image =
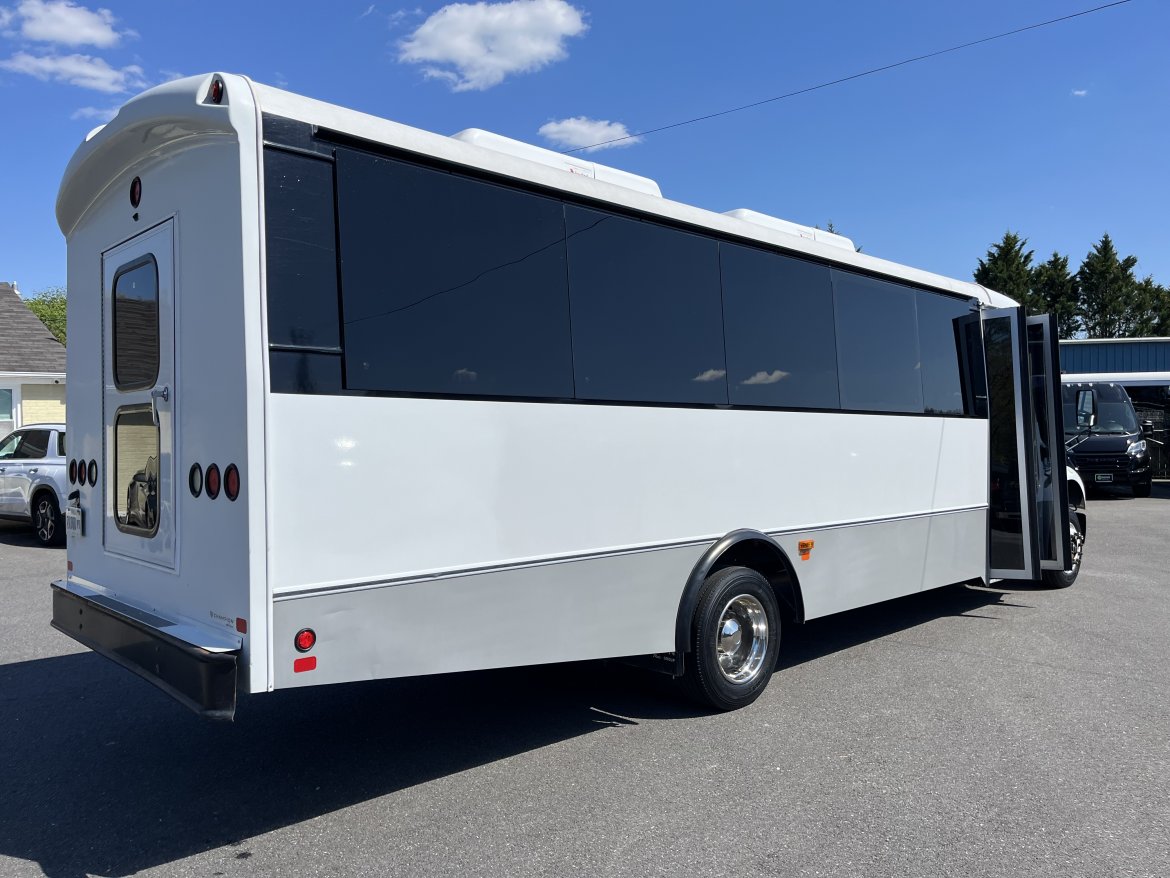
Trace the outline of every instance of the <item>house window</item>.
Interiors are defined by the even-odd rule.
[[[11,389],[0,388],[0,439],[8,435],[15,427],[13,407],[13,393]]]

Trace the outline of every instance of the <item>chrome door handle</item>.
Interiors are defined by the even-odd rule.
[[[157,388],[151,391],[151,405],[153,425],[157,427],[159,425],[158,402],[160,398],[164,401],[169,401],[169,386],[164,386],[161,388]]]

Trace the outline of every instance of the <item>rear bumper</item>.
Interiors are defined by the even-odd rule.
[[[53,605],[52,627],[152,683],[197,713],[212,719],[231,720],[235,711],[237,684],[237,663],[240,653],[239,643],[234,650],[227,644],[210,648],[194,644],[165,629],[172,628],[182,633],[183,627],[110,598],[62,581],[52,583]]]

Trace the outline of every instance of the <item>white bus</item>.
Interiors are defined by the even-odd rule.
[[[65,172],[56,212],[68,243],[70,472],[68,578],[53,584],[53,625],[211,717],[231,718],[238,694],[357,680],[615,657],[649,657],[716,710],[750,704],[769,681],[785,626],[943,585],[1007,579],[1066,581],[1077,572],[1064,467],[1054,326],[993,291],[860,254],[843,238],[743,210],[720,214],[663,199],[653,181],[474,130],[443,137],[222,73],[168,82],[133,99],[82,143]]]

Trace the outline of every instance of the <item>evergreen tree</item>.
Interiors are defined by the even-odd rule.
[[[1081,315],[1089,338],[1131,337],[1137,321],[1135,313],[1138,285],[1133,273],[1138,258],[1131,255],[1121,260],[1107,232],[1087,255],[1077,274],[1081,289]]]
[[[1029,314],[1043,313],[1046,307],[1044,299],[1032,295],[1032,264],[1033,250],[1024,251],[1027,240],[1008,230],[1000,242],[990,247],[985,258],[980,260],[974,275],[975,282],[1009,297],[1023,305]]]
[[[1148,276],[1135,284],[1132,311],[1133,319],[1130,328],[1130,335],[1136,337],[1165,336],[1170,333],[1170,290],[1154,282],[1152,277]]]
[[[1063,339],[1073,338],[1080,329],[1079,304],[1080,290],[1077,277],[1069,271],[1068,257],[1054,252],[1051,258],[1033,270],[1031,282],[1031,291],[1035,299],[1044,301],[1044,311],[1057,317],[1059,337]]]

